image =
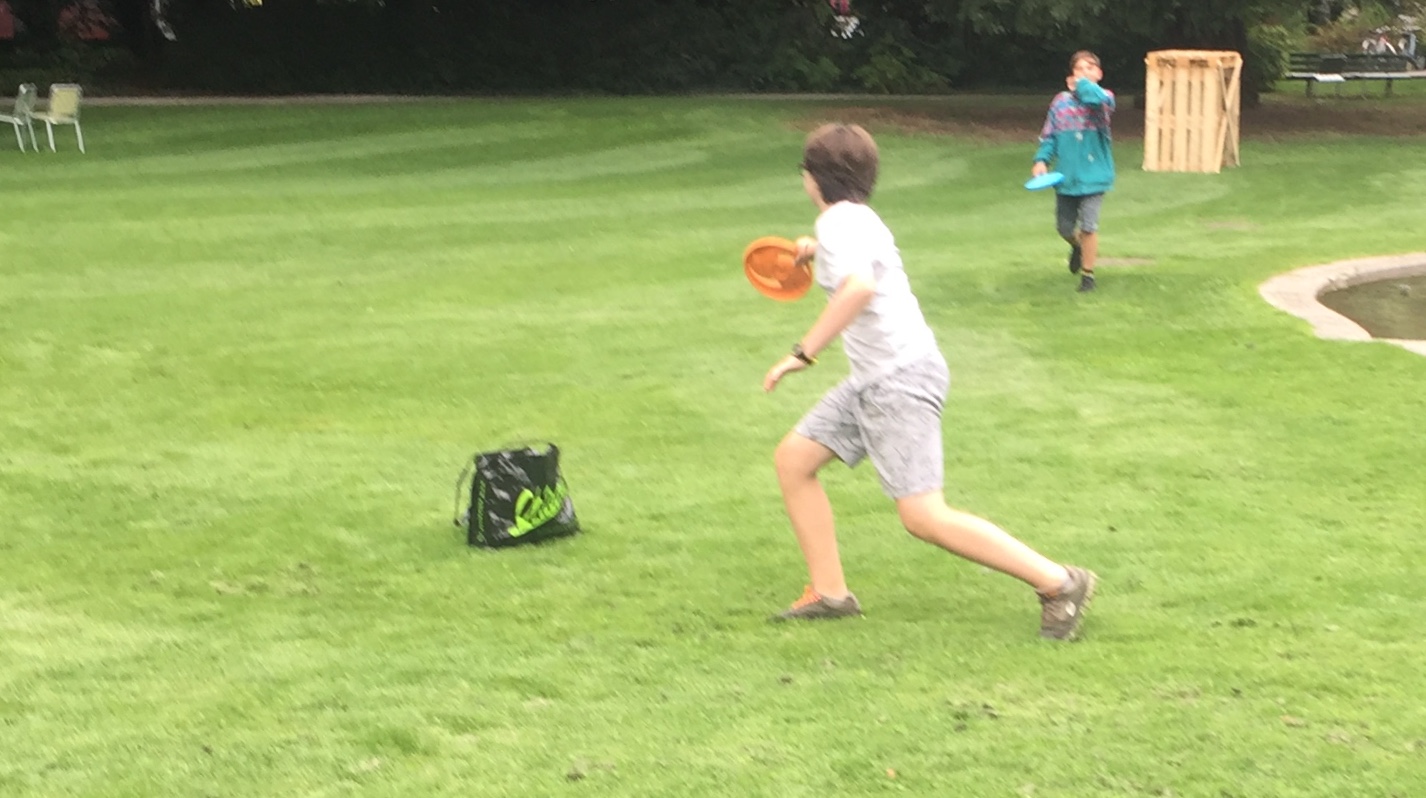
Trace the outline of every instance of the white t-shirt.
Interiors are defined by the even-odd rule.
[[[830,206],[816,219],[815,228],[818,243],[815,272],[817,282],[830,297],[850,275],[860,275],[876,285],[875,295],[868,305],[842,333],[844,350],[851,364],[853,382],[865,385],[912,362],[940,355],[934,334],[926,322],[910,286],[892,232],[868,205],[844,201]]]

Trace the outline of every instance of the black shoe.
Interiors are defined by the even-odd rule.
[[[1086,272],[1081,275],[1080,284],[1078,288],[1078,292],[1090,292],[1096,290],[1096,282],[1092,273]]]
[[[1076,274],[1080,273],[1082,266],[1082,251],[1080,245],[1072,245],[1072,249],[1068,261],[1068,267],[1071,274]]]

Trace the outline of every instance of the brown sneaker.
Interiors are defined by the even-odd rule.
[[[1070,641],[1076,638],[1095,591],[1097,576],[1091,571],[1075,566],[1065,566],[1069,574],[1068,585],[1053,596],[1039,594],[1042,610],[1040,634],[1042,638]]]
[[[771,617],[770,620],[779,621],[795,619],[828,619],[855,616],[860,616],[862,612],[858,601],[854,595],[850,593],[843,599],[835,600],[824,597],[815,592],[811,586],[807,586],[802,596],[785,611]]]

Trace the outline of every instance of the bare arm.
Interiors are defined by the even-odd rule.
[[[805,355],[813,359],[833,341],[869,304],[875,295],[876,287],[875,282],[863,276],[853,275],[845,279],[834,294],[816,321],[799,342]],[[770,369],[764,379],[764,391],[772,391],[784,375],[807,368],[808,364],[794,356],[789,355],[783,358]]]

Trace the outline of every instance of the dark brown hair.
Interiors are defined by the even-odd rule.
[[[879,156],[877,146],[869,133],[859,126],[832,123],[821,126],[808,135],[805,143],[802,167],[810,173],[817,185],[825,202],[832,204],[842,201],[865,203],[872,194],[878,176]]]
[[[1069,71],[1067,74],[1072,75],[1078,62],[1082,60],[1089,60],[1096,66],[1102,67],[1100,59],[1094,52],[1087,50],[1076,51],[1070,58],[1069,63]]]

